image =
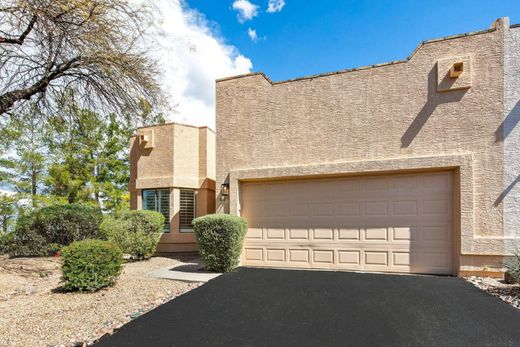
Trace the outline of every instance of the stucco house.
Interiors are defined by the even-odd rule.
[[[502,275],[504,260],[520,246],[520,26],[510,26],[508,17],[496,20],[490,29],[423,42],[406,60],[276,82],[259,72],[221,79],[216,81],[216,163],[214,155],[214,134],[211,130],[172,124],[140,129],[131,144],[132,176],[130,187],[133,208],[158,208],[144,202],[154,190],[167,188],[169,225],[159,251],[194,250],[194,235],[183,231],[189,218],[184,218],[182,192],[188,188],[196,192],[196,216],[211,212],[236,214],[245,217],[249,224],[241,261],[246,266],[464,275],[471,274]]]
[[[249,222],[242,259],[243,264],[249,266],[451,274],[483,273],[501,275],[504,257],[513,253],[520,245],[520,28],[509,24],[508,17],[494,22],[490,29],[423,42],[406,60],[278,82],[273,82],[261,72],[217,80],[216,86],[217,172],[217,212],[243,215]]]
[[[215,132],[207,127],[202,127],[173,123],[139,128],[136,135],[130,138],[130,180],[129,185],[131,209],[145,209],[161,212],[165,217],[164,233],[157,249],[157,253],[184,252],[191,252],[196,251],[196,239],[191,224],[192,220],[197,216],[214,213],[215,209]]]

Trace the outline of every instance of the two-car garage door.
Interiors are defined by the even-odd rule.
[[[294,180],[263,182],[242,182],[240,196],[241,214],[248,220],[249,226],[244,245],[242,262],[248,266],[340,269],[375,271],[451,274],[452,270],[453,226],[453,190],[452,173],[447,171],[431,173]]]

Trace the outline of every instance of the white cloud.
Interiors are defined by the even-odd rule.
[[[10,196],[15,195],[15,192],[7,190],[1,189],[0,190],[0,196]]]
[[[232,8],[238,12],[237,16],[239,21],[242,23],[248,20],[250,20],[254,17],[258,15],[258,10],[259,6],[256,5],[247,0],[235,0],[232,5]]]
[[[168,120],[198,125],[208,125],[215,128],[215,79],[251,72],[252,66],[251,60],[240,54],[235,47],[225,43],[223,39],[215,30],[215,24],[206,20],[203,14],[188,7],[185,2],[178,3],[165,0],[156,0],[155,5],[157,9],[156,21],[158,34],[155,54],[158,55],[159,65],[163,73],[162,85],[170,103],[171,108],[176,110],[168,115]]]
[[[283,8],[285,5],[285,0],[269,0],[268,5],[267,12],[271,13],[280,12]]]
[[[248,29],[248,35],[253,42],[257,42],[258,41],[258,37],[256,31],[256,30],[249,28]]]

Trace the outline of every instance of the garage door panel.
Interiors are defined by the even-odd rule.
[[[267,261],[272,262],[285,262],[286,260],[285,249],[270,248],[266,248],[266,257]]]
[[[242,183],[240,193],[241,213],[249,221],[249,230],[246,236],[243,255],[243,264],[252,266],[345,269],[402,272],[437,273],[451,273],[452,261],[453,228],[452,177],[451,171],[437,173],[337,178],[267,183]]]
[[[309,258],[310,250],[308,249],[289,249],[289,261],[292,263],[301,263],[308,264],[309,262],[310,256]]]
[[[338,229],[338,240],[342,240],[346,241],[351,240],[360,240],[361,230],[362,229],[356,228],[342,228]]]

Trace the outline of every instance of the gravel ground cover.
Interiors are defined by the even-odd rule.
[[[91,344],[105,334],[110,334],[122,325],[148,311],[200,285],[199,283],[188,283],[151,277],[149,272],[174,265],[179,262],[174,259],[155,257],[149,260],[125,264],[124,270],[115,286],[92,293],[64,293],[59,290],[61,276],[59,258],[20,258],[10,259],[0,255],[0,346],[79,346]]]
[[[492,295],[497,297],[516,308],[520,309],[520,284],[508,284],[502,281],[495,278],[485,277],[480,277],[472,276],[465,279],[477,287],[483,290]]]

